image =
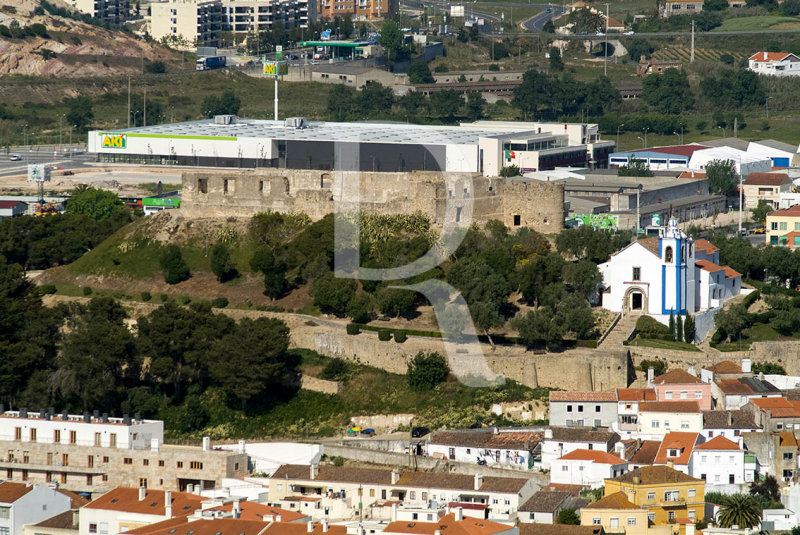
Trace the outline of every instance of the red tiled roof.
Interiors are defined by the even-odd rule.
[[[792,408],[790,401],[783,397],[774,397],[772,398],[755,398],[750,401],[760,409],[785,408]]]
[[[550,401],[566,401],[589,402],[613,402],[618,401],[614,392],[596,392],[574,391],[550,391]]]
[[[749,59],[758,62],[762,62],[781,61],[791,55],[793,55],[789,53],[779,52],[757,52],[750,56]]]
[[[92,509],[123,511],[133,513],[165,516],[165,491],[146,489],[145,500],[139,500],[139,488],[117,487],[88,504],[84,507]],[[189,514],[200,508],[204,498],[200,496],[183,492],[172,492],[172,509],[174,515],[182,515]]]
[[[653,379],[654,384],[705,384],[700,379],[693,375],[682,369],[674,369]]]
[[[720,250],[706,239],[700,238],[694,241],[695,249],[698,250],[703,251],[707,253],[712,254]]]
[[[655,390],[651,388],[628,388],[626,389],[617,389],[617,397],[618,401],[655,401]]]
[[[639,405],[640,412],[663,412],[686,413],[701,413],[698,403],[695,401],[663,401],[661,402],[641,402]]]
[[[33,490],[33,485],[29,485],[22,483],[7,482],[0,483],[0,503],[13,503],[28,493]]]
[[[777,216],[780,217],[800,217],[800,204],[797,204],[785,209],[781,209],[771,212],[767,217],[773,217]]]
[[[691,456],[692,451],[698,439],[698,433],[680,432],[668,432],[665,436],[661,443],[658,453],[653,463],[663,465],[670,461],[677,465],[687,465]],[[678,450],[678,456],[669,457],[668,454],[670,449]]]
[[[754,392],[751,386],[745,382],[742,382],[737,379],[726,379],[715,382],[717,386],[725,395],[740,394],[753,394]]]
[[[638,465],[652,465],[660,448],[661,444],[659,441],[643,441],[640,447],[630,459],[630,463]]]
[[[293,511],[244,500],[240,502],[240,508],[241,512],[240,517],[243,520],[250,520],[265,521],[265,517],[274,517],[281,516],[282,522],[290,522],[305,518],[309,516]],[[214,511],[227,511],[229,512],[233,510],[233,503],[226,503],[228,504],[208,509]]]
[[[723,267],[709,261],[705,260],[697,260],[694,265],[701,269],[710,272],[715,272],[724,271]]]
[[[743,275],[742,274],[733,269],[728,266],[723,266],[725,270],[726,278],[728,279],[733,278],[740,277]]]
[[[446,515],[436,522],[398,521],[389,523],[382,533],[390,533],[424,535],[433,535],[438,532],[445,533],[449,535],[490,535],[510,530],[509,526],[488,520],[479,519],[471,517],[464,517],[462,521],[456,521],[454,512]]]
[[[307,533],[307,523],[280,523],[274,522],[267,525],[266,530],[262,533],[270,535],[303,535]],[[327,535],[346,535],[347,529],[345,525],[328,525],[327,530]],[[323,535],[323,526],[318,523],[314,523],[311,535]],[[260,525],[264,526],[263,521]],[[240,535],[238,534],[230,534],[233,535]]]
[[[707,442],[703,444],[696,446],[695,449],[704,450],[738,450],[742,449],[737,444],[733,442],[721,435],[718,435]]]
[[[22,202],[23,201],[4,200],[0,200],[0,209],[9,209],[14,208]]]
[[[783,173],[754,172],[749,174],[747,178],[744,182],[745,185],[754,185],[777,186],[784,184],[790,184],[791,182],[787,174]]]
[[[707,178],[707,177],[706,173],[697,171],[682,171],[678,178],[692,178],[703,179]]]
[[[615,455],[597,450],[593,450],[577,449],[563,456],[558,460],[576,460],[591,461],[600,464],[610,464],[614,465],[627,462]]]
[[[616,492],[586,506],[589,509],[638,509],[639,507],[628,500],[623,492]]]
[[[637,243],[639,244],[658,257],[659,253],[659,238],[655,237],[649,237],[647,238],[643,238],[637,239]]]

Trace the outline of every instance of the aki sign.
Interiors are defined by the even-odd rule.
[[[101,148],[125,149],[126,147],[127,138],[126,134],[107,134],[103,133],[105,134],[101,134]]]

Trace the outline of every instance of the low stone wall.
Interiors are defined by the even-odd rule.
[[[712,353],[683,351],[660,349],[636,346],[629,347],[633,364],[638,366],[641,360],[658,358],[667,361],[671,368],[695,366],[698,372],[701,366],[708,366],[724,360],[739,362],[744,358],[750,358],[752,363],[767,362],[773,362],[782,365],[789,375],[800,375],[800,341],[781,341],[779,342],[756,342],[752,344],[752,349],[748,351],[720,352],[716,350]]]
[[[301,380],[301,388],[306,390],[335,395],[341,393],[344,385],[338,381],[332,381],[320,379],[312,376],[302,375]]]
[[[357,416],[351,417],[351,424],[365,428],[372,428],[378,431],[387,430],[394,430],[401,426],[409,426],[415,414],[391,414],[389,415],[381,415]]]

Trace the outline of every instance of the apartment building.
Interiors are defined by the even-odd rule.
[[[787,246],[793,249],[800,246],[800,205],[793,205],[791,207],[774,211],[767,215],[766,222],[766,245],[774,245]]]
[[[397,13],[399,4],[398,0],[319,0],[318,9],[318,13],[322,18],[331,19],[350,14],[355,21],[378,20],[393,16]]]
[[[69,510],[71,506],[70,497],[54,488],[44,485],[37,485],[7,482],[0,483],[0,533],[7,535],[22,535],[24,525],[36,523]]]
[[[256,32],[269,32],[277,28],[288,30],[297,27],[306,27],[309,21],[316,20],[316,9],[315,0],[221,0],[224,21],[228,29],[233,32],[238,41]]]
[[[155,39],[160,40],[166,37],[176,37],[205,46],[219,46],[219,35],[226,27],[222,4],[219,0],[171,0],[166,2],[151,2],[150,35]]]
[[[568,426],[610,427],[617,422],[617,396],[615,392],[583,392],[555,391],[550,393],[550,424],[556,426]]]
[[[204,439],[203,448],[163,445],[163,422],[133,417],[115,418],[86,413],[82,415],[56,414],[50,410],[33,413],[22,411],[5,411],[0,417],[0,471],[7,481],[39,483],[57,483],[63,488],[77,492],[102,493],[119,486],[144,487],[165,490],[205,489],[220,486],[223,478],[239,478],[248,474],[248,461],[245,453],[211,450],[209,439]]]
[[[112,24],[121,24],[130,18],[130,0],[67,0],[72,7],[83,13],[88,14],[100,21]]]

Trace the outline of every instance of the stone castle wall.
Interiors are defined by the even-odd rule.
[[[563,229],[564,185],[542,182],[507,182],[501,178],[489,178],[466,173],[410,172],[362,172],[358,173],[265,168],[251,171],[226,171],[214,170],[184,173],[181,212],[189,217],[247,217],[266,211],[305,213],[315,221],[335,211],[334,201],[353,198],[353,179],[358,178],[359,209],[367,213],[390,214],[421,212],[427,215],[435,226],[442,226],[449,202],[457,222],[466,223],[471,214],[472,220],[480,224],[492,219],[503,221],[509,227],[526,226],[544,233],[556,233]],[[468,214],[470,203],[474,213]]]

